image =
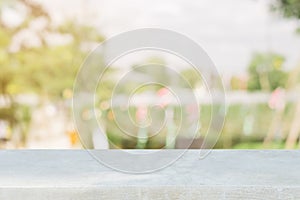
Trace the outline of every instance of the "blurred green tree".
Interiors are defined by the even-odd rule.
[[[282,14],[284,17],[289,18],[296,19],[299,23],[300,15],[300,0],[277,0],[271,5],[272,9]],[[300,102],[299,99],[295,109],[295,113],[294,117],[292,121],[291,127],[288,134],[285,147],[288,149],[290,149],[294,148],[296,143],[299,138],[300,132],[299,122],[300,116]],[[288,89],[294,89],[298,87],[299,87],[300,77],[300,67],[297,67],[293,70],[292,70],[289,76],[287,86]],[[297,30],[298,33],[300,33],[300,26]]]
[[[192,89],[195,89],[197,86],[202,84],[202,77],[200,73],[192,67],[190,67],[190,68],[182,70],[180,73],[180,74],[184,79],[186,82],[181,84],[183,85],[183,86],[188,88],[192,87]]]
[[[283,69],[284,57],[278,54],[270,53],[264,54],[260,53],[256,53],[253,57],[248,68],[249,77],[248,84],[248,90],[250,91],[261,90],[268,91],[272,91],[277,88],[280,87],[285,88],[288,75],[287,74]]]
[[[7,25],[3,20],[0,23],[0,41],[1,47],[0,51],[1,77],[0,81],[1,87],[1,92],[9,93],[32,92],[49,95],[49,97],[60,97],[65,89],[72,89],[74,80],[78,69],[91,46],[96,43],[103,41],[104,37],[94,28],[70,20],[58,26],[53,25],[50,17],[46,10],[40,5],[32,1],[24,0],[20,0],[13,3],[1,4],[0,10],[4,10],[7,6],[14,10],[15,8],[18,13],[20,8],[19,4],[25,6],[26,14],[23,21],[16,26]],[[36,36],[35,40],[38,41],[38,45],[32,45],[27,40],[23,40],[17,44],[18,46],[14,47],[16,38],[24,33],[24,31],[30,31],[34,37]],[[52,44],[49,40],[51,37],[60,39],[59,37],[64,38],[69,41],[59,44]],[[43,26],[37,30],[31,30],[32,25],[41,21],[45,21]]]
[[[300,0],[277,0],[272,4],[271,5],[271,9],[274,11],[281,13],[284,17],[289,18],[300,19]],[[296,31],[300,33],[300,26]]]
[[[271,6],[272,10],[277,11],[283,14],[284,17],[293,18],[295,18],[300,19],[300,0],[276,0]]]
[[[103,35],[93,27],[76,22],[76,20],[68,20],[61,24],[57,25],[53,23],[49,13],[39,4],[33,1],[27,0],[12,0],[14,1],[2,0],[0,4],[0,98],[4,98],[6,102],[6,106],[0,109],[0,119],[8,120],[12,127],[18,125],[25,120],[30,121],[28,109],[23,109],[24,105],[20,105],[16,102],[15,98],[17,94],[26,93],[33,93],[44,99],[61,100],[64,95],[66,90],[72,91],[74,81],[78,70],[89,50],[98,43],[104,40]],[[5,15],[6,12],[10,12],[20,19],[17,23],[12,23]],[[25,111],[20,115],[20,110]],[[26,140],[24,136],[23,143]],[[68,94],[68,98],[72,97]]]

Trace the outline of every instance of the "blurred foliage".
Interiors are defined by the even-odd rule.
[[[74,21],[67,21],[61,25],[55,26],[51,23],[51,19],[46,11],[38,4],[25,0],[14,1],[14,4],[10,2],[6,4],[2,3],[0,9],[5,9],[5,6],[9,6],[12,9],[16,9],[16,12],[21,12],[18,5],[21,4],[26,7],[27,14],[22,23],[15,27],[7,26],[2,20],[0,28],[0,64],[1,68],[0,83],[0,92],[4,94],[8,93],[12,94],[28,92],[35,92],[39,94],[44,94],[50,97],[60,97],[65,89],[71,89],[78,69],[87,53],[83,50],[83,46],[87,46],[92,43],[104,41],[104,37],[94,28],[84,25],[79,24]],[[24,30],[30,30],[31,24],[42,19],[44,19],[46,23],[41,30],[31,30],[33,35],[37,36],[37,40],[41,41],[41,45],[33,46],[28,45],[27,41],[22,41],[19,45],[19,50],[11,50],[17,36]],[[62,36],[67,36],[71,37],[71,41],[65,44],[52,45],[47,42],[47,35],[54,34]]]
[[[254,141],[250,142],[244,142],[237,144],[231,148],[236,149],[284,149],[285,143],[283,142],[272,142],[268,147],[264,146],[263,142],[261,141],[257,142],[253,142]]]
[[[7,106],[0,109],[0,119],[8,121],[12,129],[21,129],[22,143],[26,141],[25,134],[29,126],[31,112],[28,106],[21,105],[17,103],[16,98],[18,94],[29,93],[38,94],[41,99],[60,100],[64,98],[65,91],[72,91],[74,81],[78,70],[88,52],[94,44],[104,40],[103,35],[99,31],[92,27],[84,24],[80,24],[74,20],[68,20],[58,25],[54,25],[48,12],[39,4],[29,0],[18,0],[8,1],[4,0],[0,2],[0,52],[0,97],[4,98]],[[12,25],[5,21],[6,19],[1,15],[8,10],[23,19],[19,23]],[[57,40],[63,41],[58,44]],[[68,98],[72,97],[68,94]],[[32,37],[27,38],[28,35]]]
[[[300,0],[276,0],[275,3],[272,4],[271,7],[273,10],[281,12],[285,17],[291,18],[295,18],[300,19]]]
[[[185,69],[180,72],[180,74],[184,79],[186,82],[180,84],[184,87],[190,88],[195,88],[201,84],[202,82],[202,77],[197,70],[196,70],[192,67],[188,68],[190,69]]]
[[[104,40],[103,35],[95,28],[85,24],[81,24],[72,19],[68,19],[60,25],[54,25],[49,14],[41,5],[29,0],[0,0],[0,16],[7,7],[18,13],[24,13],[24,18],[18,25],[10,26],[0,17],[0,96],[4,97],[8,106],[0,109],[0,119],[8,121],[11,127],[21,127],[21,141],[26,142],[26,133],[31,116],[30,107],[16,103],[15,97],[19,94],[26,93],[33,93],[52,100],[61,100],[66,90],[71,91],[76,74],[88,51],[96,44]],[[254,145],[258,142],[261,144],[269,128],[274,112],[265,104],[257,105],[231,105],[228,109],[227,120],[224,126],[223,132],[215,148],[229,148],[233,147],[246,148],[253,148],[249,143],[254,143],[253,147],[262,147]],[[231,78],[232,88],[253,91],[272,91],[279,87],[286,88],[288,75],[283,69],[284,57],[274,53],[257,53],[253,57],[248,67],[249,80],[236,77]],[[97,92],[101,101],[99,105],[102,111],[102,116],[106,121],[108,137],[119,147],[132,148],[136,147],[136,140],[131,137],[124,135],[113,121],[113,115],[107,104],[114,88],[114,76],[119,71],[115,68],[109,68],[103,75],[102,81],[99,85]],[[193,69],[185,69],[179,73],[188,81],[183,83],[169,74],[165,67],[159,68],[153,67],[141,68],[137,65],[132,67],[137,76],[121,87],[121,92],[128,94],[133,86],[138,84],[138,77],[146,78],[151,76],[156,82],[179,86],[185,88],[190,87],[195,88],[201,84],[201,75]],[[300,0],[277,0],[272,5],[272,9],[283,14],[284,17],[300,19]],[[211,117],[211,107],[207,105],[202,105],[200,114],[201,126],[201,132],[206,132],[209,128]],[[164,146],[167,129],[162,129],[160,134],[148,140],[147,148],[160,148]],[[50,35],[54,35],[69,38],[68,42],[54,45],[46,38]],[[18,37],[28,31],[33,34],[39,45],[30,45],[30,41],[26,39],[19,41]],[[294,105],[288,105],[285,109],[284,116],[288,119],[293,118]],[[162,66],[166,64],[162,58],[152,57],[146,62]],[[282,135],[286,135],[291,122],[287,119],[283,124]],[[44,21],[43,28],[36,30],[32,30],[32,25],[38,21]],[[133,134],[137,134],[138,128],[126,124],[129,131]],[[135,116],[136,108],[130,108],[131,115]],[[273,145],[282,144],[282,137]],[[164,86],[156,86],[152,89],[156,91]],[[245,144],[237,147],[238,143]],[[299,74],[299,70],[297,73],[291,72],[291,74]],[[93,69],[97,70],[98,64]],[[139,92],[144,92],[143,88]]]
[[[272,10],[281,14],[282,14],[283,17],[287,18],[296,19],[299,23],[300,17],[300,0],[275,0],[271,5]],[[298,83],[300,83],[300,68],[299,66],[297,67],[291,71],[287,85],[287,88],[291,88],[297,86]],[[300,27],[298,27],[297,32],[300,33]]]
[[[248,82],[247,84],[247,79],[243,78],[244,77],[232,76],[230,82],[230,86],[232,90],[247,90]]]
[[[166,62],[163,58],[157,57],[151,57],[147,59],[143,62],[143,63],[132,66],[133,71],[139,74],[143,74],[149,77],[149,79],[155,82],[168,84],[168,85],[172,83],[172,79],[168,75],[168,69],[170,69],[164,66],[166,66]]]
[[[251,104],[247,106],[241,104],[231,105],[228,108],[225,124],[215,147],[216,149],[223,148],[284,148],[285,137],[288,133],[291,122],[290,120],[284,120],[282,123],[282,127],[276,134],[274,141],[268,146],[263,146],[264,139],[270,127],[274,110],[271,110],[267,104]],[[107,127],[106,128],[109,140],[115,145],[110,144],[112,148],[135,148],[137,140],[137,138],[123,133],[112,118],[106,118],[107,122],[106,121]],[[200,117],[201,127],[200,131],[203,138],[209,129],[211,118],[211,105],[201,105]],[[167,129],[162,129],[159,133],[150,139],[147,143],[146,148],[162,148],[165,144],[165,138],[167,134]],[[290,119],[293,115],[295,107],[295,103],[288,103],[283,114],[285,119]],[[139,129],[131,124],[127,124],[125,129],[133,135],[137,135]],[[136,108],[132,107],[130,111],[133,116],[136,111]],[[149,136],[153,133],[149,130]],[[180,109],[178,106],[173,109]],[[111,113],[111,110],[107,112]]]
[[[253,57],[248,68],[249,77],[248,84],[248,90],[252,91],[257,90],[272,91],[277,88],[280,87],[285,88],[288,76],[287,72],[283,71],[283,69],[284,57],[278,54],[271,53],[261,54],[263,53],[258,53],[253,56]]]
[[[281,13],[284,17],[289,18],[300,19],[300,0],[277,0],[272,4],[271,5],[271,9],[274,11]],[[297,32],[300,33],[300,27],[298,27]]]

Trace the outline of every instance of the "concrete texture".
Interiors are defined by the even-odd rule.
[[[189,150],[176,162],[172,165],[155,173],[135,175],[117,172],[100,164],[86,150],[1,150],[0,155],[0,200],[54,199],[63,200],[69,199],[76,200],[82,199],[86,200],[103,199],[201,199],[209,200],[214,199],[300,199],[300,151],[282,151],[278,150],[272,151],[215,150],[203,159],[199,159],[199,150]],[[109,156],[111,151],[115,153],[118,150],[100,150]]]

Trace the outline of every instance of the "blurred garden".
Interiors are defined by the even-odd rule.
[[[68,18],[56,23],[43,5],[35,1],[27,0],[0,0],[0,148],[6,149],[23,148],[82,148],[73,119],[72,107],[73,87],[77,72],[88,54],[100,43],[106,38],[102,31],[93,26]],[[214,148],[259,149],[265,148],[278,149],[292,149],[300,147],[300,62],[297,66],[286,66],[286,57],[276,52],[253,52],[251,59],[247,66],[247,70],[243,75],[235,74],[228,77],[221,73],[225,88],[227,103],[224,108],[227,114],[222,132]],[[165,125],[156,136],[151,137],[152,128],[140,130],[136,127],[126,127],[137,137],[131,137],[123,133],[115,122],[115,117],[109,103],[115,83],[122,74],[123,66],[116,65],[105,72],[103,81],[96,92],[97,98],[96,106],[98,117],[110,142],[110,148],[122,148],[126,149],[143,148],[151,149],[170,148],[180,148],[182,143],[190,137],[188,131],[178,136],[178,141],[173,145],[168,145],[168,136],[177,122],[176,117],[181,106],[175,105],[168,106],[174,116],[174,122]],[[179,73],[190,84],[175,82],[183,89],[190,88],[200,96],[200,128],[192,148],[200,148],[204,135],[209,128],[211,117],[211,106],[208,100],[209,93],[200,74],[189,66],[180,68]],[[300,20],[300,0],[278,0],[271,3],[269,13],[291,20]],[[155,56],[140,59],[142,63],[129,66],[135,73],[137,77],[144,77],[151,76],[158,80],[164,80],[169,79],[174,82],[167,71],[160,71],[136,67],[144,62],[149,62],[164,65],[171,64],[164,58]],[[160,84],[139,89],[138,93],[142,103],[144,99],[149,99],[148,95],[161,96],[165,95],[165,88]],[[142,106],[132,106],[128,108],[130,115],[138,121],[139,115],[147,110],[147,103]],[[133,83],[140,83],[138,78],[134,78],[120,89],[120,94],[127,94]],[[185,113],[184,118],[189,116],[194,110],[188,105],[184,105]],[[90,111],[83,112],[83,117],[89,118]],[[145,134],[147,138],[140,139],[138,134]]]

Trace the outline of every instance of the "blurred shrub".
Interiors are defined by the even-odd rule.
[[[268,91],[272,91],[277,88],[280,87],[285,88],[288,76],[287,72],[283,71],[283,69],[284,57],[278,54],[271,53],[261,54],[263,53],[258,53],[253,56],[253,57],[248,68],[249,77],[248,84],[248,90],[250,91],[261,90]]]

